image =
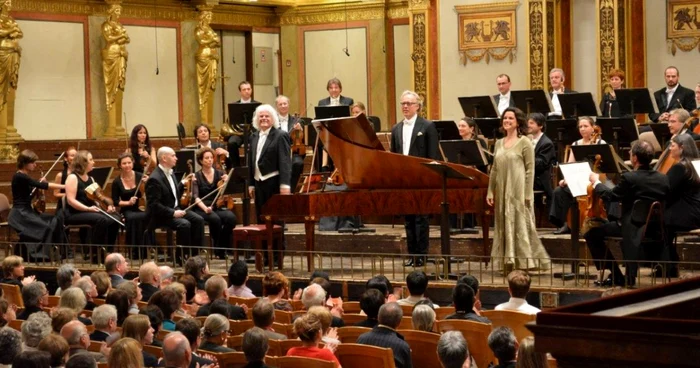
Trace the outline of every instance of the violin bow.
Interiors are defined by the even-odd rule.
[[[217,201],[220,196],[224,191],[227,186],[229,181],[231,178],[235,168],[233,168],[229,171],[227,179],[223,185],[222,186],[222,187],[217,189],[217,194],[213,201],[213,202],[215,205]]]
[[[46,178],[56,165],[63,157],[65,155],[65,151],[61,153],[61,154],[54,162],[47,172],[45,172],[40,181]],[[37,188],[35,186],[30,194],[31,195],[33,195]]]

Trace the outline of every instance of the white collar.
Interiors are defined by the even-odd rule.
[[[675,93],[675,92],[679,86],[681,84],[677,83],[679,84],[676,84],[676,86],[670,89],[667,86],[666,90],[666,93]]]
[[[269,135],[269,134],[271,130],[271,128],[266,129],[268,130],[263,131],[259,131],[259,136],[265,136]]]
[[[167,175],[171,175],[173,169],[171,168],[166,168],[161,164],[159,164],[158,167]]]
[[[409,119],[404,119],[404,124],[411,126],[415,124],[418,115],[417,114],[415,115]]]
[[[247,100],[243,100],[241,97],[240,102],[241,103],[250,103],[252,102],[252,98]]]
[[[281,122],[284,118],[284,121],[289,121],[289,116],[288,114],[284,116],[280,115],[279,114],[279,119]]]
[[[509,91],[505,94],[500,94],[499,98],[500,97],[501,98],[505,98],[510,99],[510,96],[511,92]]]
[[[541,130],[537,136],[533,136],[533,140],[534,142],[538,142],[540,140],[544,133]]]

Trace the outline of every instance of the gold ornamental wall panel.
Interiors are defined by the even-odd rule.
[[[687,52],[697,48],[700,52],[700,0],[667,0],[667,40],[672,54],[675,55],[678,49]]]
[[[467,61],[477,62],[483,59],[488,63],[492,57],[498,60],[502,60],[508,57],[510,62],[513,62],[517,45],[516,28],[516,9],[519,2],[501,3],[472,5],[454,6],[458,16],[458,48],[462,65],[466,65]]]

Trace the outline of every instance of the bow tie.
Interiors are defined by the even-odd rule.
[[[666,93],[668,94],[670,93],[674,93],[674,90],[672,89],[666,89]]]
[[[268,130],[264,132],[260,132],[259,135],[261,137],[270,135],[269,134],[269,130]]]

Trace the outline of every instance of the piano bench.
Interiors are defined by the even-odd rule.
[[[263,242],[267,240],[267,227],[263,224],[258,225],[253,225],[237,227],[233,229],[234,260],[238,260],[238,246],[239,242],[250,242],[254,244],[255,250],[255,267],[258,272],[263,272],[263,263],[261,255],[263,250],[262,246]],[[279,225],[273,225],[273,242],[276,240],[280,247],[278,254],[279,269],[282,269],[283,263],[283,252],[282,248],[284,234],[283,227]],[[272,271],[274,266],[273,257],[273,244],[268,241],[267,248],[267,258],[269,261],[269,271]]]

